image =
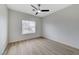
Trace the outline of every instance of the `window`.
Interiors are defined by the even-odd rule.
[[[23,20],[22,21],[22,34],[24,34],[35,33],[36,22],[35,21]]]

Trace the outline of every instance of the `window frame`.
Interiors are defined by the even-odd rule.
[[[33,20],[22,20],[21,23],[22,24],[21,29],[22,29],[21,33],[24,35],[27,34],[32,34],[36,33],[36,21]],[[23,23],[22,21],[29,21],[32,22],[33,21],[35,24],[35,31],[33,32],[27,33],[23,33]]]

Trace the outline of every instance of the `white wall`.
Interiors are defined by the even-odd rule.
[[[58,42],[63,43],[67,45],[69,45],[76,48],[79,48],[79,5],[73,5],[71,6],[66,8],[62,10],[58,11],[55,13],[51,15],[44,18],[43,21],[43,36],[48,38],[52,40],[54,40]]]
[[[9,10],[9,42],[15,42],[16,41],[25,40],[37,37],[41,36],[41,22],[40,18],[38,18],[34,16],[33,16],[23,13],[11,10]],[[31,20],[36,21],[36,33],[32,34],[28,34],[24,35],[22,33],[22,20]]]
[[[1,5],[0,3],[0,54],[4,54],[3,53],[7,45],[8,41],[8,10],[6,6],[5,5]]]

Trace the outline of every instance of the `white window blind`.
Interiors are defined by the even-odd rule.
[[[22,21],[22,34],[24,34],[35,33],[36,26],[36,22],[35,21],[23,20]]]

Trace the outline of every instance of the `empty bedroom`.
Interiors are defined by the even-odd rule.
[[[79,55],[79,4],[0,4],[0,55]]]

